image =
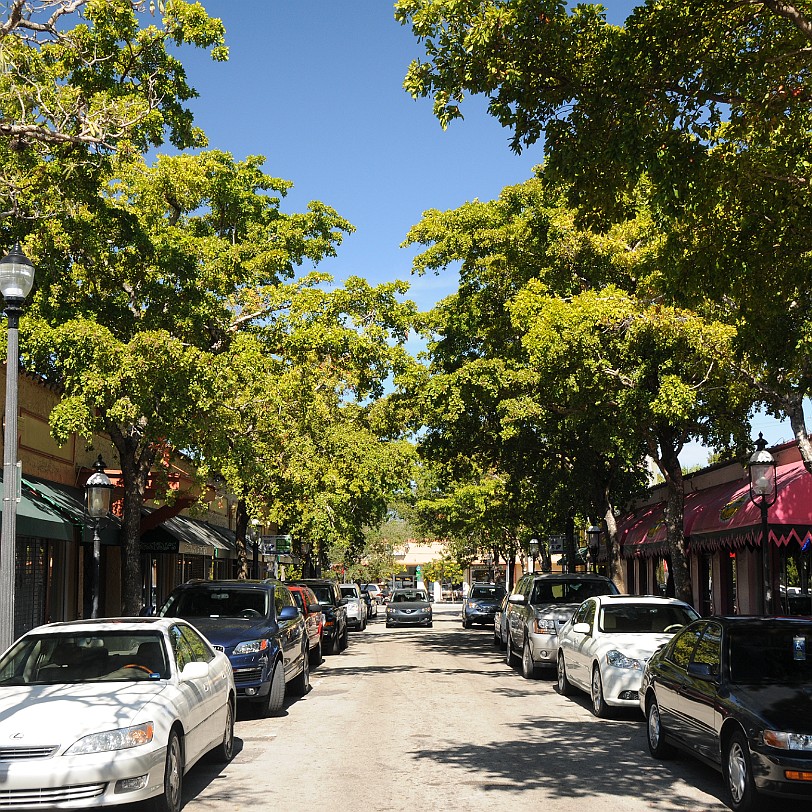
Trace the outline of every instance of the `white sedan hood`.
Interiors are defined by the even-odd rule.
[[[0,746],[69,746],[78,739],[88,734],[126,727],[137,722],[148,721],[140,712],[146,704],[165,690],[165,683],[142,682],[137,684],[118,683],[88,683],[73,685],[43,685],[0,688]]]
[[[615,648],[626,656],[645,661],[662,645],[666,643],[672,638],[674,634],[665,634],[647,632],[646,633],[601,634],[599,647],[602,654]]]

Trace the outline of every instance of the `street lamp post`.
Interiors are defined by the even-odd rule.
[[[93,467],[95,471],[88,479],[85,486],[86,500],[86,512],[92,523],[93,533],[93,573],[91,618],[98,618],[100,585],[101,581],[101,542],[99,533],[101,524],[108,516],[110,508],[113,486],[110,479],[105,473],[105,464],[100,453]]]
[[[593,572],[597,572],[597,564],[601,532],[601,528],[596,525],[591,525],[586,531],[589,555],[592,561],[593,568]]]
[[[540,547],[539,544],[539,540],[533,537],[529,542],[529,551],[531,558],[531,572],[535,573],[535,566],[536,558],[539,552]]]
[[[0,534],[0,651],[5,650],[15,639],[14,611],[15,605],[17,480],[18,426],[19,320],[25,300],[33,287],[34,275],[34,266],[22,252],[19,243],[15,243],[12,249],[0,262],[0,291],[4,298],[8,326],[7,351],[3,483],[2,527]]]
[[[760,432],[759,438],[755,443],[756,449],[750,458],[748,467],[750,499],[761,509],[761,539],[763,590],[763,615],[773,615],[773,590],[771,558],[769,544],[768,509],[777,499],[776,461],[766,449],[767,443]]]

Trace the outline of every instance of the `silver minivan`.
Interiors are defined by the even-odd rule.
[[[521,662],[523,676],[527,679],[534,679],[540,668],[555,668],[557,664],[558,632],[585,599],[596,595],[618,594],[619,590],[610,579],[596,574],[584,573],[527,573],[519,579],[505,606],[506,660],[511,667]]]

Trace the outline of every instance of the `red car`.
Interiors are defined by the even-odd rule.
[[[308,639],[310,660],[312,665],[318,665],[322,660],[322,636],[324,621],[324,616],[317,597],[309,587],[301,585],[286,584],[304,617]]]

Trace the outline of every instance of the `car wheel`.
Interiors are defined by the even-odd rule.
[[[335,654],[339,654],[341,650],[340,643],[340,636],[336,633],[331,642],[330,649],[330,653]]]
[[[467,629],[471,628],[472,624],[472,622],[471,621],[467,619],[463,619],[462,624],[463,628]]]
[[[595,717],[604,718],[609,714],[609,709],[605,701],[599,665],[593,667],[591,686],[592,710]]]
[[[665,740],[658,703],[654,695],[647,701],[647,741],[649,750],[652,757],[662,760],[667,759],[672,754],[673,749]]]
[[[394,624],[388,621],[386,623],[386,628],[392,628]]]
[[[317,666],[323,661],[322,646],[321,640],[320,639],[316,647],[310,651],[309,657],[311,666]]]
[[[750,753],[746,737],[740,730],[735,730],[727,741],[724,758],[724,770],[730,801],[731,808],[736,812],[751,812],[757,808],[759,800],[758,794],[753,778]]]
[[[170,733],[167,745],[163,789],[163,793],[152,800],[151,808],[153,812],[178,812],[181,808],[183,778],[184,774],[184,760],[181,742],[177,730],[173,729]]]
[[[348,628],[345,624],[345,627],[343,633],[341,637],[340,648],[342,651],[347,649],[349,640],[348,632]]]
[[[232,760],[234,753],[234,710],[233,703],[230,699],[227,704],[227,716],[222,741],[211,752],[211,757],[214,762],[225,764]]]
[[[291,690],[294,696],[304,696],[310,689],[309,666],[310,663],[307,648],[307,643],[305,639],[305,644],[302,653],[302,671],[291,683]]]
[[[269,692],[258,705],[258,715],[262,718],[266,718],[279,715],[283,709],[285,694],[284,672],[281,662],[277,661],[273,669],[270,688]]]
[[[573,687],[567,677],[564,657],[563,653],[559,652],[557,663],[557,687],[559,694],[566,696],[571,695],[573,691]]]
[[[529,680],[537,678],[536,669],[532,656],[532,651],[529,642],[529,640],[525,639],[522,654],[522,674],[524,678]]]
[[[509,632],[507,637],[506,652],[506,662],[512,669],[516,664],[517,658],[513,651],[510,633]]]

